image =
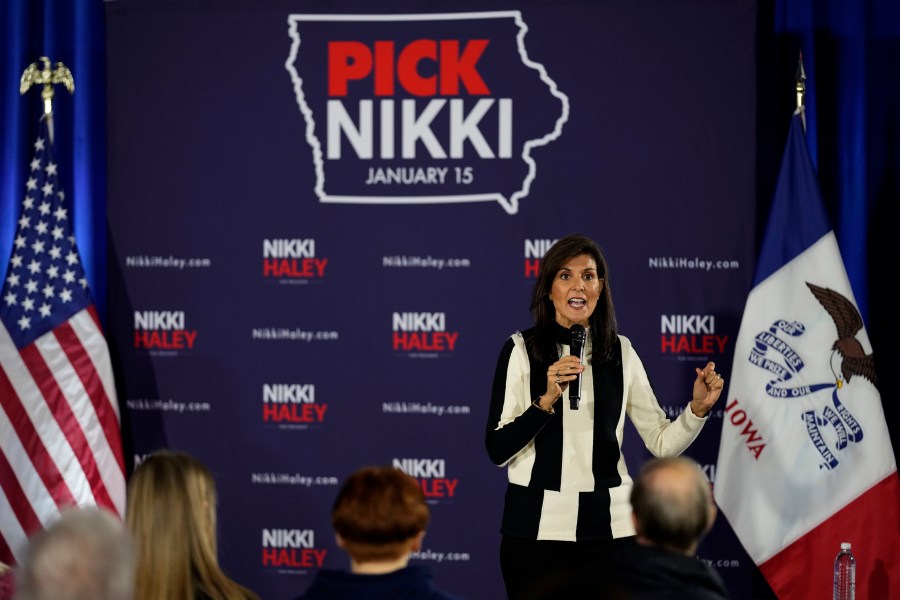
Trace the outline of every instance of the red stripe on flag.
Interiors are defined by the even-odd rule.
[[[0,452],[0,485],[22,529],[27,536],[43,528],[40,519],[34,510],[18,480],[18,479],[4,452]],[[3,562],[10,564],[14,562],[12,553],[4,537],[0,536],[1,545],[0,550]]]
[[[88,313],[91,317],[97,329],[102,333],[103,329],[98,315],[96,309],[95,305],[91,304],[86,309]]]
[[[42,441],[4,370],[0,368],[0,396],[4,397],[3,406],[21,444],[28,455],[36,472],[51,495],[58,508],[76,503],[72,493]],[[19,518],[24,530],[29,532],[29,523],[24,522]]]
[[[72,449],[93,492],[96,504],[106,507],[115,507],[102,479],[94,456],[79,423],[46,363],[33,343],[19,350],[22,358],[42,392],[43,396]]]
[[[122,472],[125,470],[118,418],[112,407],[99,376],[90,357],[85,350],[70,324],[66,322],[54,328],[54,334],[77,374],[89,396],[108,443]]]
[[[4,536],[0,532],[0,561],[10,566],[14,566],[16,562],[15,558]]]
[[[895,471],[813,530],[758,566],[779,599],[830,598],[832,594],[834,560],[842,542],[850,542],[856,561],[856,598],[891,598],[890,589],[900,589],[900,500],[900,479]],[[812,565],[812,568],[797,569],[797,565]]]

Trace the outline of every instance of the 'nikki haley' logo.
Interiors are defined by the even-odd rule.
[[[303,425],[319,424],[323,423],[328,406],[326,403],[317,403],[315,397],[315,386],[311,384],[263,384],[262,393],[262,413],[264,422],[284,424]]]
[[[430,501],[454,498],[459,479],[446,478],[446,467],[444,459],[394,458],[392,462],[393,466],[400,469],[410,476],[416,479],[423,490],[426,500]]]
[[[410,204],[497,201],[510,215],[518,212],[519,200],[527,195],[538,168],[530,152],[558,138],[568,117],[569,102],[542,65],[529,59],[525,47],[526,26],[519,10],[475,13],[368,15],[293,14],[287,17],[292,44],[286,67],[292,78],[297,102],[307,124],[305,137],[312,148],[317,180],[315,191],[322,203]]]
[[[198,332],[194,329],[187,329],[185,324],[186,320],[184,311],[165,311],[146,310],[148,311],[134,311],[134,345],[135,349],[160,350],[190,350],[194,348]]]
[[[301,569],[321,568],[327,553],[327,549],[315,547],[315,532],[311,529],[262,529],[262,566]]]
[[[315,239],[264,239],[263,244],[263,277],[272,278],[291,283],[306,283],[310,280],[324,277],[328,259],[315,256]]]
[[[553,239],[526,239],[524,243],[524,277],[534,279],[537,279],[540,269],[541,260],[549,249],[557,240]]]
[[[442,312],[395,312],[392,316],[392,347],[394,351],[417,352],[454,352],[460,332],[454,331],[447,331],[446,322],[446,314]]]
[[[661,353],[666,354],[701,355],[720,354],[724,352],[729,336],[715,334],[715,315],[661,315]]]

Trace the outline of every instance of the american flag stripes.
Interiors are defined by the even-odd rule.
[[[119,412],[108,348],[91,298],[75,241],[49,133],[51,124],[49,114],[42,117],[10,258],[0,295],[0,499],[0,560],[15,565],[29,535],[51,523],[66,505],[99,505],[124,515],[125,475]]]

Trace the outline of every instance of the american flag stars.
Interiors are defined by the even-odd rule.
[[[25,184],[26,194],[23,201],[8,272],[0,298],[0,314],[19,347],[26,344],[85,307],[89,304],[86,275],[80,262],[65,203],[66,198],[58,179],[58,167],[51,154],[51,147],[44,135],[38,137],[34,145],[35,153],[33,160],[29,163],[31,172]]]

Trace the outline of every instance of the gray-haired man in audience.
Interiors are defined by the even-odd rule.
[[[636,479],[630,497],[638,544],[629,548],[618,558],[615,570],[615,579],[621,583],[625,598],[636,600],[687,598],[698,600],[719,600],[729,597],[720,575],[711,566],[696,557],[696,550],[700,541],[713,525],[717,512],[712,496],[710,484],[697,462],[685,456],[652,459],[645,463]]]
[[[106,510],[94,507],[73,508],[63,510],[60,517],[47,528],[33,535],[29,540],[25,555],[15,572],[16,600],[131,600],[134,589],[134,550],[132,540],[121,519]]]

